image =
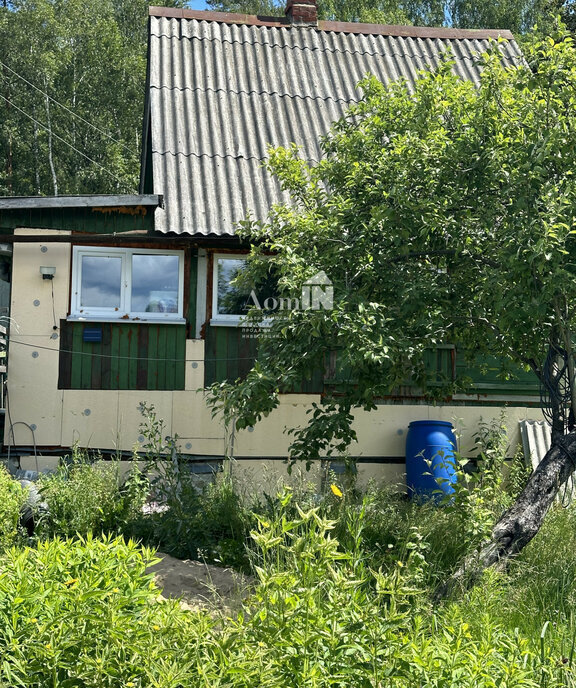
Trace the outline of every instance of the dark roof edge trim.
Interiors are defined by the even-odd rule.
[[[384,25],[346,22],[318,21],[318,27],[307,27],[315,30],[359,34],[396,36],[441,39],[464,39],[477,40],[502,38],[508,40],[515,40],[511,31],[502,29],[461,29],[415,26]],[[295,28],[287,19],[243,14],[225,13],[149,6],[149,16],[183,19],[195,19],[199,21],[212,21],[230,24],[244,24],[254,26],[284,28]]]
[[[163,195],[147,194],[145,195],[91,195],[69,196],[27,197],[0,197],[0,210],[38,209],[61,208],[107,207],[129,207],[136,206],[163,207]]]
[[[207,240],[211,241],[214,240],[220,242],[226,240],[232,240],[236,243],[241,241],[237,234],[228,232],[218,234],[214,232],[208,233],[188,231],[184,231],[178,232],[173,230],[169,231],[159,230],[161,229],[155,229],[155,234],[164,236],[166,238],[175,239],[185,237],[196,240]]]

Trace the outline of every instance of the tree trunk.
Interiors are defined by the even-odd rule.
[[[493,565],[504,566],[509,558],[522,550],[538,532],[548,511],[560,489],[576,469],[576,432],[572,432],[562,437],[554,440],[551,448],[530,477],[524,489],[510,509],[504,513],[494,527],[491,538],[481,546],[479,550],[467,556],[456,572],[442,585],[436,590],[435,599],[441,599],[460,589],[469,588],[475,584],[485,569]]]
[[[52,126],[50,108],[50,103],[47,91],[48,89],[47,78],[44,79],[45,97],[45,104],[47,121],[48,141],[48,157],[52,178],[54,196],[58,196],[58,184],[53,157]]]

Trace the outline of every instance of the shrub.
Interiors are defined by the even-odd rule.
[[[126,528],[126,524],[137,518],[145,501],[148,490],[148,484],[134,465],[125,483],[121,485],[118,461],[91,461],[87,453],[76,448],[69,462],[62,464],[55,473],[44,476],[39,484],[41,494],[48,507],[48,514],[40,520],[38,531],[45,536],[59,535],[63,536],[84,535],[90,533],[119,532]]]
[[[21,533],[19,526],[19,521],[20,511],[26,499],[26,490],[21,487],[19,482],[13,480],[4,466],[0,464],[0,549],[3,549],[13,544],[17,540]]]
[[[362,535],[367,511],[362,506],[348,522],[348,541],[356,543],[355,551],[344,552],[334,536],[335,522],[322,516],[320,506],[303,511],[285,492],[274,519],[260,517],[254,534],[256,563],[259,584],[235,624],[225,627],[225,653],[206,669],[214,685],[300,688],[304,686],[354,688],[411,688],[415,686],[473,688],[530,688],[565,685],[569,675],[559,657],[484,614],[475,624],[457,603],[432,610],[426,596],[426,547],[415,531],[404,548],[405,559],[395,561],[387,570],[371,568],[363,553]]]
[[[178,445],[178,437],[165,436],[165,424],[157,416],[153,406],[141,402],[140,410],[144,418],[139,430],[146,440],[143,447],[146,464],[146,474],[150,476],[150,484],[153,496],[162,508],[155,512],[142,516],[133,522],[125,532],[175,557],[200,559],[246,571],[249,567],[245,545],[254,521],[250,511],[244,505],[231,477],[218,474],[210,484],[201,486],[189,470]]]
[[[253,566],[259,580],[236,618],[221,618],[216,622],[204,614],[182,611],[175,602],[157,603],[157,591],[145,569],[153,560],[150,551],[111,537],[41,541],[36,549],[10,549],[0,560],[0,685],[73,688],[211,688],[218,685],[233,688],[350,688],[411,688],[415,686],[473,688],[556,688],[573,685],[574,644],[566,633],[564,649],[558,649],[552,625],[531,633],[514,628],[495,608],[506,599],[510,584],[502,573],[489,572],[484,582],[465,599],[434,608],[429,601],[430,546],[423,535],[424,523],[412,521],[399,541],[375,568],[363,536],[370,518],[371,501],[345,506],[345,494],[331,506],[340,514],[339,529],[346,547],[335,536],[337,522],[323,514],[327,505],[301,507],[287,490],[274,503],[273,514],[258,517],[253,533]]]
[[[190,669],[196,650],[196,640],[207,633],[212,624],[206,616],[182,611],[175,602],[154,603],[158,592],[145,570],[154,560],[149,550],[141,550],[132,542],[108,538],[94,539],[90,536],[84,539],[41,541],[36,549],[9,550],[1,560],[0,589],[0,685],[70,688],[74,686],[106,688],[191,685]]]
[[[166,508],[159,512],[143,516],[131,525],[128,532],[133,536],[162,551],[182,559],[187,558],[199,559],[244,571],[249,569],[246,547],[250,529],[254,521],[252,514],[243,504],[230,477],[219,476],[212,484],[199,488],[190,475],[183,473],[180,479],[178,490],[165,495],[161,503]]]

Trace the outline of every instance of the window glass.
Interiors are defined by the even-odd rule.
[[[215,263],[215,277],[216,283],[214,288],[216,293],[214,315],[223,317],[232,320],[234,316],[245,316],[251,308],[260,309],[265,316],[271,315],[277,306],[278,280],[272,265],[267,276],[254,285],[246,281],[242,282],[242,273],[247,269],[247,258],[218,256]],[[238,278],[239,284],[231,284]]]
[[[132,279],[131,312],[168,313],[177,313],[179,309],[179,257],[175,255],[141,254],[133,254],[132,259]]]
[[[82,259],[81,278],[81,296],[80,305],[84,307],[119,308],[121,304],[121,287],[122,257],[92,256],[83,255]]]
[[[246,260],[238,258],[217,258],[217,311],[218,315],[244,315],[252,304],[250,300],[251,288],[242,288],[230,283],[246,268]]]

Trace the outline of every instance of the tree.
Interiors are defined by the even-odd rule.
[[[137,189],[145,86],[147,0],[15,0],[0,8],[0,157],[0,193],[11,195],[124,192]],[[169,0],[160,4],[183,5],[182,0]]]
[[[507,29],[520,34],[528,32],[536,25],[543,31],[550,31],[558,14],[571,30],[576,26],[574,15],[574,0],[485,0],[481,3],[474,0],[356,0],[349,2],[342,0],[318,0],[318,10],[320,18],[341,21],[352,21],[433,26],[450,26],[462,28],[494,28]],[[235,12],[265,15],[281,15],[286,4],[280,0],[208,0],[209,6],[218,11]]]
[[[502,358],[502,375],[509,377],[515,365],[532,370],[541,383],[553,429],[553,446],[514,505],[495,525],[492,538],[455,576],[470,575],[517,552],[536,534],[557,491],[576,467],[576,394],[575,371],[576,305],[576,55],[571,37],[562,34],[527,47],[526,63],[506,70],[501,64],[497,43],[481,60],[484,69],[479,89],[453,75],[449,61],[419,79],[412,94],[403,82],[385,86],[373,79],[363,81],[364,96],[323,140],[324,157],[317,165],[301,160],[296,149],[271,150],[269,168],[292,197],[292,205],[274,207],[267,222],[245,221],[242,232],[253,245],[249,267],[242,279],[255,281],[275,269],[280,297],[298,297],[304,281],[322,269],[333,282],[333,310],[288,310],[274,320],[268,337],[262,339],[257,363],[245,379],[212,387],[211,403],[239,428],[251,426],[277,406],[280,390],[289,390],[336,355],[337,389],[313,410],[308,426],[293,430],[292,459],[310,459],[345,451],[355,437],[351,424],[354,409],[373,410],[377,400],[411,377],[423,390],[429,389],[425,352],[447,342],[474,354],[489,354]]]

